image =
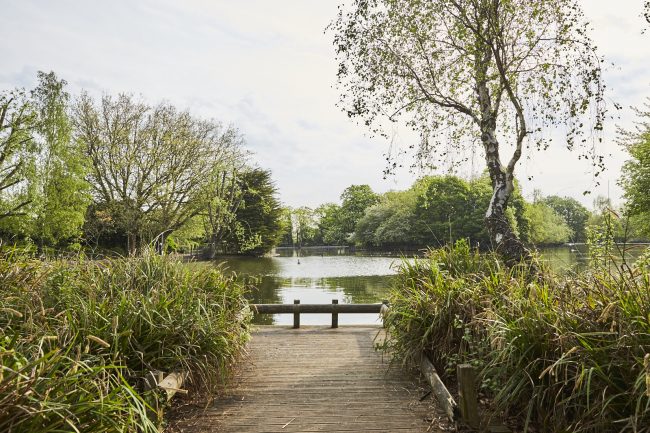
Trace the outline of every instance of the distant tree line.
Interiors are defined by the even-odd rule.
[[[488,175],[468,181],[452,175],[440,176],[427,176],[418,180],[407,190],[375,194],[368,185],[352,185],[341,194],[341,204],[327,203],[314,209],[303,207],[290,210],[285,217],[288,229],[283,238],[283,245],[305,246],[326,245],[354,245],[367,248],[388,249],[409,249],[443,245],[461,239],[467,239],[473,245],[486,248],[492,247],[489,234],[484,223],[485,210],[492,195],[492,189]],[[610,202],[602,196],[595,201],[596,210],[592,212],[573,198],[552,195],[545,197],[535,191],[533,201],[525,201],[517,185],[507,215],[511,225],[521,239],[528,244],[540,246],[586,241],[589,227],[600,223],[604,215],[613,210]],[[650,235],[641,218],[619,219],[615,223],[615,234],[619,239],[644,240]]]
[[[283,231],[282,218],[283,213],[270,172],[250,165],[243,138],[237,129],[214,120],[201,119],[168,103],[150,105],[129,94],[104,95],[98,100],[84,92],[74,99],[66,90],[66,82],[52,73],[38,72],[38,87],[30,91],[18,89],[0,93],[0,237],[3,243],[33,244],[40,252],[49,249],[78,249],[84,246],[133,254],[148,245],[162,249],[185,249],[205,244],[210,254],[262,254],[273,248],[279,241]]]

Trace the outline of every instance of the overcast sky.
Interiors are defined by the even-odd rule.
[[[330,34],[323,33],[326,26],[336,15],[338,0],[255,1],[183,0],[39,0],[0,0],[0,90],[35,86],[37,70],[53,71],[69,82],[72,94],[84,89],[96,94],[124,92],[139,94],[152,103],[165,99],[198,115],[234,124],[244,135],[258,165],[272,170],[284,204],[316,206],[326,201],[337,201],[342,190],[351,184],[368,183],[377,192],[408,187],[418,174],[405,170],[384,181],[382,174],[389,142],[368,138],[363,128],[352,123],[335,105],[338,96],[334,87],[336,68]],[[640,16],[643,0],[583,0],[584,11],[594,27],[593,37],[607,61],[617,64],[606,73],[610,99],[624,105],[617,124],[630,129],[634,118],[629,106],[640,106],[650,94],[650,34],[641,35],[644,22]],[[615,202],[620,202],[620,190],[616,184],[625,155],[614,143],[615,125],[610,122],[605,133],[605,153],[611,154],[601,187],[585,198],[581,192],[595,187],[588,165],[579,164],[575,156],[558,146],[543,153],[534,153],[520,164],[519,173],[526,197],[539,188],[543,193],[573,196],[589,206],[596,194],[610,195]],[[396,137],[405,147],[411,138],[407,131],[396,131]],[[482,160],[475,161],[474,171],[480,173]],[[470,175],[469,169],[460,174]]]

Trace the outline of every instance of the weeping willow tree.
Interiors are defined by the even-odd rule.
[[[350,117],[358,118],[375,134],[387,135],[391,122],[404,122],[421,136],[415,155],[419,161],[436,159],[444,160],[449,152],[459,154],[470,147],[479,145],[483,152],[493,191],[484,219],[495,247],[511,263],[530,257],[530,253],[516,235],[506,214],[508,203],[513,193],[516,167],[523,154],[531,149],[546,149],[552,140],[549,131],[559,128],[566,132],[566,146],[592,162],[596,176],[604,169],[604,161],[595,149],[594,132],[602,129],[605,116],[604,89],[601,72],[602,60],[588,35],[586,23],[578,0],[352,0],[349,4],[340,6],[338,17],[330,25],[338,62],[338,87],[341,94],[340,104]]]

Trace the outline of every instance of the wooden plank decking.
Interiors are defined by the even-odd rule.
[[[373,348],[375,336],[384,331],[377,327],[344,327],[336,329],[309,327],[297,329],[275,326],[265,326],[256,331],[250,344],[249,353],[229,392],[204,411],[196,412],[189,418],[176,423],[175,430],[190,432],[246,433],[251,432],[412,432],[441,431],[431,425],[432,418],[445,418],[443,413],[434,414],[430,398],[419,400],[429,391],[397,368],[388,369],[388,361]]]

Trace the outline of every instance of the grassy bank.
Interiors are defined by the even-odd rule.
[[[196,391],[213,391],[229,374],[230,368],[248,337],[248,316],[240,314],[246,305],[242,287],[213,269],[190,269],[178,261],[150,254],[142,258],[93,261],[84,260],[43,262],[32,260],[14,251],[0,255],[0,431],[31,432],[75,431],[110,432],[157,432],[160,420],[149,405],[157,396],[154,391],[144,391],[143,377],[151,370],[191,372],[190,385]]]
[[[407,363],[415,361],[423,350],[429,355],[440,372],[447,373],[450,381],[456,364],[467,361],[479,368],[482,393],[491,398],[495,416],[519,419],[521,428],[553,432],[650,432],[650,262],[647,255],[630,267],[601,256],[590,271],[578,275],[556,276],[548,272],[541,278],[531,276],[525,268],[511,269],[503,267],[496,256],[479,254],[460,241],[455,247],[431,251],[426,259],[402,265],[391,299],[393,307],[387,321],[391,336],[387,344],[400,360]]]

